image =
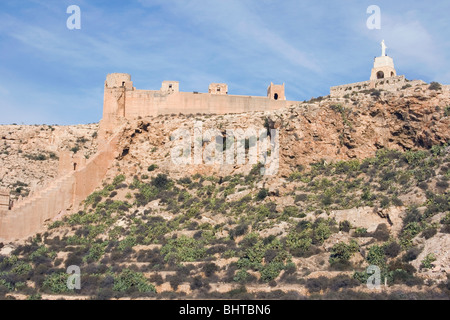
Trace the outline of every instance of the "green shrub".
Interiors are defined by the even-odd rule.
[[[355,237],[364,237],[368,235],[367,229],[365,228],[358,227],[357,229],[356,227],[355,233]]]
[[[76,154],[80,149],[80,146],[76,145],[76,146],[70,149],[70,151],[71,151]]]
[[[200,260],[206,256],[206,248],[203,247],[203,242],[192,238],[189,238],[185,236],[181,236],[180,238],[174,239],[170,239],[166,245],[161,248],[161,254],[163,255],[166,262],[173,261],[177,263],[184,262],[192,262]]]
[[[299,250],[301,252],[305,253],[308,251],[312,244],[312,239],[310,238],[302,237],[302,235],[296,232],[292,232],[290,233],[289,233],[286,239],[286,244],[289,249],[291,249],[291,252]]]
[[[446,106],[444,111],[445,117],[449,117],[450,115],[450,106]]]
[[[151,284],[150,284],[142,273],[133,271],[129,269],[125,269],[125,270],[118,275],[119,276],[114,277],[114,284],[113,289],[114,291],[123,293],[125,292],[136,291],[143,293],[150,293],[148,292],[156,293],[155,287]]]
[[[112,184],[114,187],[120,184],[125,181],[126,178],[125,175],[121,174],[121,175],[116,176],[113,181]]]
[[[284,268],[284,264],[279,262],[272,262],[267,264],[262,268],[261,273],[261,280],[265,282],[269,282],[275,279],[280,273]]]
[[[348,263],[350,259],[353,254],[359,251],[359,247],[358,243],[354,240],[350,240],[352,241],[348,244],[344,242],[340,242],[334,245],[331,250],[331,254],[329,260],[329,261],[331,265],[339,263],[340,264],[344,264]]]
[[[299,214],[299,210],[298,207],[294,206],[288,206],[284,208],[283,215],[287,216],[288,217],[295,217]]]
[[[332,232],[329,225],[328,221],[322,220],[324,221],[319,221],[315,226],[313,230],[313,237],[314,243],[322,244],[323,242],[331,236]]]
[[[133,236],[129,236],[124,239],[125,240],[120,241],[119,246],[118,244],[118,249],[123,252],[124,251],[131,248],[136,245],[136,238]]]
[[[50,292],[55,294],[59,294],[68,292],[69,290],[67,286],[67,281],[70,275],[64,272],[60,272],[58,273],[53,273],[45,277],[44,281],[42,285],[42,289],[45,291]]]
[[[369,248],[369,251],[366,258],[369,263],[369,264],[377,266],[381,269],[385,268],[386,266],[386,257],[383,248],[377,245],[373,245],[373,246]]]
[[[105,242],[101,243],[95,243],[90,247],[89,252],[85,257],[85,260],[89,262],[97,261],[100,260],[103,255],[104,255],[106,246],[108,245],[108,242]]]
[[[58,228],[64,225],[65,224],[61,221],[55,221],[55,222],[51,224],[48,228],[49,230],[53,229]]]
[[[250,282],[256,278],[250,274],[245,270],[242,269],[237,272],[233,278],[233,281],[243,284]]]
[[[153,164],[149,166],[147,170],[150,172],[154,171],[154,170],[158,169],[158,166],[155,164]]]
[[[268,190],[266,189],[262,189],[258,192],[257,197],[257,199],[260,200],[264,200],[268,195]]]
[[[158,174],[157,177],[152,179],[151,184],[157,188],[161,190],[167,189],[170,182],[166,174]]]
[[[426,269],[430,269],[434,267],[433,262],[436,261],[436,258],[434,254],[432,253],[431,253],[427,255],[424,260],[421,261],[421,267]]]
[[[23,261],[18,261],[10,271],[18,275],[25,275],[29,273],[32,269],[32,265]]]

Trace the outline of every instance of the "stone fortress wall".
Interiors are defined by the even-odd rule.
[[[160,90],[139,90],[134,87],[129,74],[117,73],[108,75],[105,82],[104,101],[104,118],[113,117],[117,116],[132,119],[139,117],[155,116],[169,114],[194,114],[198,113],[215,114],[240,113],[254,111],[269,111],[274,110],[300,103],[296,101],[286,101],[285,94],[285,86],[271,84],[268,89],[266,97],[230,95],[228,93],[228,86],[224,84],[213,83],[209,85],[208,93],[192,92],[181,92],[179,88],[179,82],[175,81],[164,81]]]
[[[0,241],[12,241],[26,238],[39,232],[44,225],[46,221],[50,221],[59,215],[63,215],[69,208],[77,205],[95,190],[101,183],[117,155],[117,143],[120,136],[120,130],[118,130],[89,161],[81,161],[76,157],[73,158],[64,156],[59,169],[60,176],[45,188],[14,204],[10,202],[9,197],[9,192],[0,191]],[[5,204],[9,203],[9,207]]]
[[[342,97],[348,94],[350,95],[354,92],[360,92],[366,90],[374,89],[378,90],[395,91],[401,89],[407,85],[416,86],[425,83],[420,80],[416,80],[410,81],[405,79],[405,76],[401,75],[402,76],[398,76],[380,79],[366,81],[343,85],[331,87],[330,92],[331,97]]]

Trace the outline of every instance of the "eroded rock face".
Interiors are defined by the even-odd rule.
[[[255,112],[243,114],[218,116],[210,115],[187,115],[153,117],[129,122],[121,141],[121,147],[125,151],[121,166],[125,166],[124,170],[137,171],[151,164],[156,164],[171,174],[183,176],[196,173],[223,176],[239,173],[248,173],[252,166],[245,165],[200,165],[174,166],[170,158],[170,153],[176,143],[170,140],[170,136],[179,128],[189,130],[194,138],[194,122],[202,121],[203,129],[216,129],[223,133],[225,139],[227,129],[246,129],[252,127],[256,129],[277,129],[279,134],[280,158],[278,175],[287,177],[299,165],[305,166],[322,161],[331,162],[335,161],[373,157],[378,149],[386,148],[404,151],[426,149],[437,144],[444,144],[450,141],[450,118],[447,113],[450,102],[449,92],[427,90],[427,86],[423,85],[396,92],[381,92],[379,97],[368,94],[356,94],[349,99],[328,98],[316,103],[306,103],[288,108],[271,112]]]

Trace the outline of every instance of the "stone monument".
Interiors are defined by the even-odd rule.
[[[374,62],[374,66],[372,70],[370,80],[376,80],[388,78],[396,77],[397,75],[394,65],[393,59],[391,57],[387,56],[386,51],[387,47],[384,40],[381,43],[382,50],[382,54],[380,57],[376,57]]]

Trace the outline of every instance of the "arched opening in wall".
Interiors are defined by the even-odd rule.
[[[384,79],[384,72],[380,71],[378,72],[377,73],[377,79]]]
[[[276,100],[278,100],[279,96],[277,93],[275,93],[274,98]]]
[[[76,171],[77,165],[77,163],[75,163],[73,164],[74,170],[75,171]]]
[[[395,76],[394,72],[391,72],[391,77],[394,77]]]
[[[122,87],[125,87],[125,82],[122,82]]]

